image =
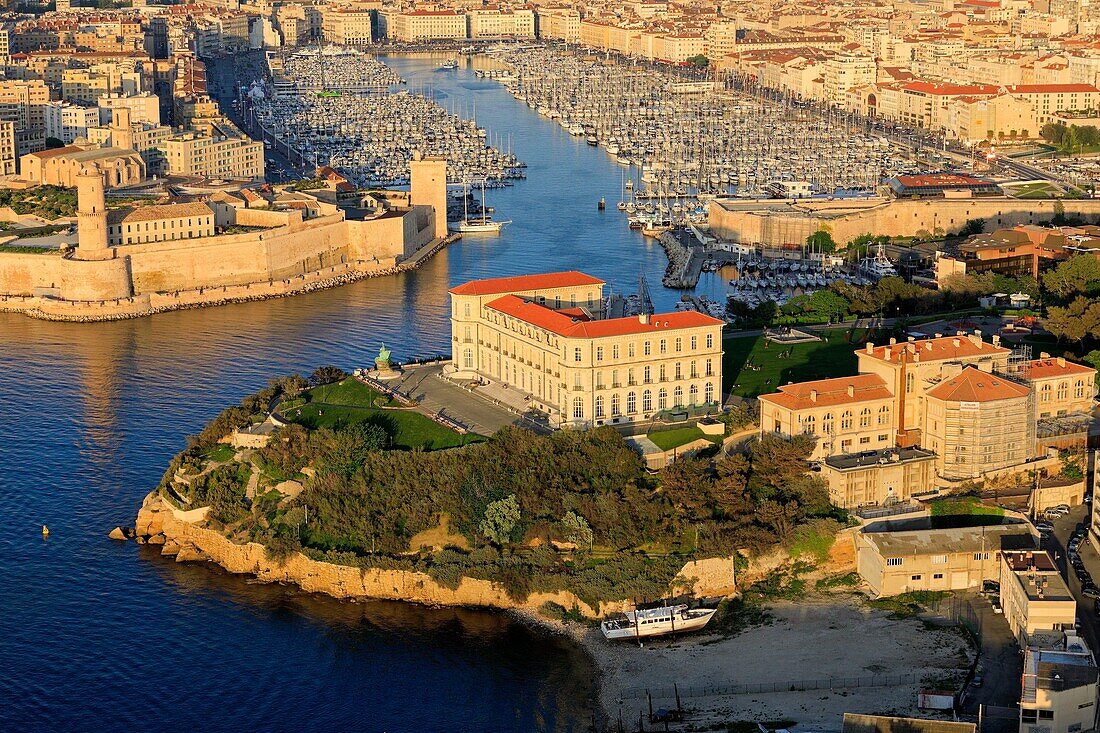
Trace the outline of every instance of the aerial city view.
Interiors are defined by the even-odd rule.
[[[1090,733],[1100,725],[1100,512],[1093,513],[1100,449],[1100,10],[1085,0],[542,0],[520,3],[479,0],[4,0],[0,26],[0,337],[0,473],[5,520],[0,553],[0,731],[99,731],[109,727],[204,731],[902,733]]]

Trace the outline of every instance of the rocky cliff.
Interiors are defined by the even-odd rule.
[[[317,561],[297,553],[280,562],[266,558],[263,545],[257,543],[237,544],[200,524],[205,518],[205,508],[184,512],[171,506],[155,491],[146,497],[137,517],[135,533],[139,541],[162,546],[161,554],[175,557],[177,561],[211,561],[232,573],[250,574],[263,581],[296,584],[306,591],[324,593],[337,598],[369,598],[399,600],[430,605],[456,605],[537,611],[548,601],[566,608],[576,608],[587,617],[594,618],[632,606],[630,602],[602,603],[595,609],[569,592],[533,593],[522,603],[512,600],[502,586],[490,581],[465,577],[455,590],[438,584],[428,574],[411,571],[350,567]],[[724,595],[734,592],[733,560],[728,557],[687,563],[674,583],[674,587],[693,586],[697,595]]]

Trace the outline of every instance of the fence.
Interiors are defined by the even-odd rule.
[[[622,694],[623,698],[644,698],[649,695],[656,699],[674,699],[678,690],[680,697],[706,697],[751,694],[847,689],[866,687],[886,687],[920,683],[923,676],[919,672],[894,675],[874,675],[850,677],[834,677],[811,680],[802,680],[783,682],[771,682],[698,686],[691,685],[662,688],[626,688]]]

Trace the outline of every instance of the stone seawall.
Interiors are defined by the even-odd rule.
[[[399,263],[367,262],[338,265],[290,278],[265,282],[205,288],[174,292],[158,292],[105,301],[77,301],[38,296],[0,296],[0,311],[19,312],[38,319],[71,322],[99,322],[137,318],[164,312],[286,297],[336,287],[369,278],[387,276],[416,269],[438,251],[459,237],[451,236],[427,245],[406,260]]]
[[[349,567],[313,560],[298,552],[281,562],[268,559],[260,543],[236,544],[217,532],[197,524],[204,516],[203,509],[186,512],[173,508],[155,491],[146,497],[138,514],[135,529],[136,536],[148,543],[162,546],[161,554],[175,557],[177,562],[210,561],[235,574],[250,574],[263,581],[295,584],[307,591],[326,594],[338,598],[364,598],[397,600],[430,605],[473,606],[536,612],[548,601],[566,608],[576,608],[587,617],[594,618],[633,607],[629,601],[602,603],[595,609],[569,592],[533,593],[523,602],[514,601],[498,583],[465,577],[455,589],[438,584],[428,574],[411,571]],[[687,564],[680,574],[701,596],[733,593],[733,559],[717,558]]]

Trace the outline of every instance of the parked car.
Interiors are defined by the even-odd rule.
[[[975,674],[971,682],[971,687],[976,688],[981,688],[984,683],[984,676],[977,674]]]
[[[1000,592],[1000,585],[998,581],[990,580],[983,581],[982,592],[984,594],[995,596],[999,596]]]
[[[1098,588],[1094,585],[1084,585],[1082,589],[1082,595],[1088,598],[1096,599],[1100,599],[1100,588]]]

